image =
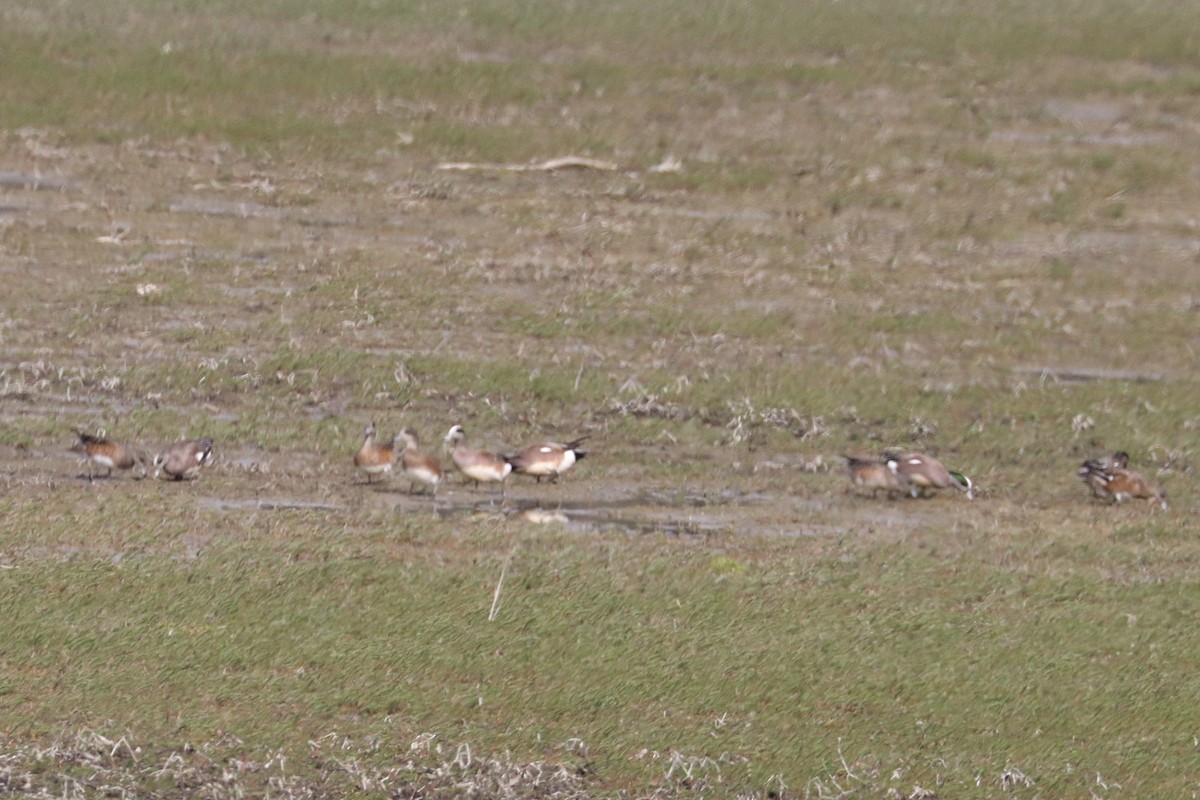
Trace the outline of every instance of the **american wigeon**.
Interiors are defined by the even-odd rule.
[[[926,490],[951,488],[965,492],[968,499],[973,499],[974,485],[968,477],[960,472],[950,471],[936,457],[920,452],[890,453],[884,453],[884,460],[897,471],[899,475],[909,483],[912,496],[916,497],[919,493]]]
[[[175,480],[182,480],[196,472],[212,460],[213,439],[208,438],[175,442],[154,457],[155,475],[156,480],[163,473]]]
[[[400,461],[403,471],[410,479],[410,495],[418,482],[429,485],[435,500],[438,485],[441,481],[444,475],[440,462],[436,457],[421,451],[419,445],[419,438],[416,431],[410,427],[406,427],[400,432],[400,437],[404,442],[404,448],[400,457]]]
[[[353,459],[354,466],[367,475],[367,484],[371,483],[371,479],[375,475],[390,473],[396,460],[394,442],[386,444],[378,442],[376,438],[377,433],[375,424],[372,420],[365,428],[363,442]]]
[[[910,487],[907,479],[901,476],[895,466],[882,459],[869,459],[843,455],[846,462],[847,473],[856,488],[871,490],[871,496],[875,497],[880,490],[886,491],[889,497],[894,498],[897,493],[907,492]]]
[[[514,467],[502,456],[494,452],[467,448],[465,444],[466,434],[462,426],[457,424],[451,427],[444,440],[446,444],[450,448],[452,460],[458,470],[477,485],[481,483],[499,483],[502,501],[505,495],[505,482]]]
[[[1077,474],[1088,486],[1094,495],[1115,503],[1120,503],[1130,499],[1144,499],[1158,502],[1165,511],[1168,507],[1167,495],[1164,490],[1135,471],[1128,469],[1129,456],[1125,452],[1119,451],[1111,455],[1083,462]]]
[[[125,445],[109,440],[102,429],[94,436],[81,430],[75,429],[78,441],[72,450],[83,455],[88,467],[88,481],[92,482],[94,478],[94,466],[106,468],[106,476],[111,476],[114,470],[128,470],[136,466],[140,468],[140,477],[146,477],[148,457],[147,453],[139,448]]]
[[[567,443],[545,442],[529,445],[511,455],[506,457],[515,473],[536,477],[538,484],[543,477],[549,477],[553,483],[558,477],[587,455],[587,451],[580,449],[580,445],[589,437],[583,436]]]

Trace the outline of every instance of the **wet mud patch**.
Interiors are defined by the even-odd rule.
[[[571,487],[508,487],[504,496],[459,485],[443,487],[436,496],[420,491],[412,493],[397,482],[347,482],[332,486],[324,481],[273,481],[270,495],[259,489],[255,496],[242,497],[207,488],[204,496],[196,498],[196,508],[206,513],[235,514],[284,511],[316,511],[351,517],[363,513],[423,516],[445,522],[482,517],[532,525],[561,526],[564,530],[588,534],[661,534],[684,537],[738,536],[799,537],[840,537],[876,534],[897,535],[929,524],[939,514],[963,512],[955,498],[887,501],[828,491],[830,477],[822,476],[816,491],[706,490],[649,487],[623,482],[575,482]],[[223,481],[220,490],[233,488]]]
[[[197,507],[202,510],[225,511],[258,510],[272,511],[287,510],[347,511],[348,507],[343,505],[328,503],[284,498],[272,499],[253,499],[233,500],[209,497],[198,498]]]

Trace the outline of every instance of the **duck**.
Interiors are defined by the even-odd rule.
[[[87,477],[90,484],[94,479],[94,467],[102,467],[106,470],[105,477],[111,477],[114,470],[128,470],[138,466],[141,478],[147,477],[147,465],[148,457],[145,451],[139,448],[124,445],[108,439],[104,430],[100,429],[96,435],[89,434],[80,429],[75,429],[78,440],[72,451],[83,455],[88,467]]]
[[[390,473],[396,460],[395,439],[390,443],[384,444],[377,442],[377,431],[375,422],[371,421],[365,426],[363,443],[352,459],[355,467],[366,474],[369,485],[373,476]]]
[[[419,447],[419,438],[417,432],[411,427],[406,427],[401,431],[400,436],[404,441],[404,447],[400,457],[401,466],[404,472],[411,480],[409,492],[411,495],[417,483],[423,483],[430,486],[432,494],[436,501],[437,488],[444,475],[440,462],[436,457],[421,451]]]
[[[506,457],[514,473],[535,477],[539,484],[543,477],[549,477],[552,482],[557,482],[558,477],[587,455],[587,451],[580,449],[581,444],[589,438],[587,435],[566,443],[544,442],[529,445]]]
[[[479,483],[499,483],[502,503],[505,496],[505,482],[513,470],[513,466],[503,455],[489,451],[472,449],[465,447],[466,433],[461,425],[455,424],[449,430],[444,439],[445,444],[450,448],[452,460],[458,470],[466,477],[472,480],[477,487]]]
[[[1132,499],[1144,499],[1157,502],[1163,510],[1167,510],[1169,505],[1166,492],[1156,484],[1146,479],[1138,472],[1128,469],[1129,456],[1121,450],[1112,455],[1086,461],[1081,465],[1078,474],[1095,496],[1117,504]]]
[[[871,496],[875,497],[880,489],[885,490],[890,498],[894,498],[896,494],[908,491],[910,487],[907,478],[901,476],[895,465],[881,459],[862,458],[842,455],[846,462],[847,473],[855,487],[871,490]]]
[[[154,457],[153,463],[155,467],[154,477],[157,479],[163,473],[173,480],[182,480],[197,472],[202,467],[210,463],[213,456],[213,440],[210,438],[176,441]]]
[[[1093,496],[1107,499],[1107,495],[1099,485],[1100,480],[1090,480],[1088,476],[1105,474],[1128,469],[1129,455],[1124,451],[1117,451],[1112,454],[1090,459],[1082,463],[1077,473],[1091,491]]]
[[[939,459],[927,454],[915,451],[902,453],[884,453],[884,461],[909,483],[911,496],[916,497],[926,490],[951,488],[965,492],[968,500],[974,500],[974,486],[970,478],[960,472],[948,470]]]

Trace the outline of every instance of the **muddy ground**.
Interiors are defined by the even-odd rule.
[[[126,140],[105,146],[59,143],[51,130],[11,131],[2,161],[3,387],[5,493],[60,503],[88,493],[187,492],[208,512],[281,506],[418,511],[431,505],[396,480],[381,488],[360,486],[348,460],[366,419],[391,429],[412,422],[435,444],[450,422],[465,421],[490,445],[504,450],[541,436],[591,435],[592,454],[558,487],[513,480],[506,514],[544,508],[580,527],[841,535],[862,528],[921,525],[930,515],[980,520],[955,498],[889,502],[848,493],[837,456],[895,445],[928,447],[977,478],[983,507],[1087,507],[1086,493],[1072,478],[1074,463],[1113,441],[1096,427],[1096,384],[1113,386],[1136,410],[1190,375],[1196,316],[1196,224],[1175,183],[1100,198],[1081,192],[1060,220],[1053,204],[1103,165],[1184,146],[1189,123],[1149,101],[1122,97],[1034,98],[1011,86],[979,99],[1006,122],[980,135],[921,121],[945,101],[934,92],[810,90],[752,102],[728,96],[718,110],[679,108],[681,162],[653,171],[643,153],[626,154],[614,168],[511,171],[483,164],[457,171],[400,150],[320,163],[257,157],[219,142]],[[72,427],[100,428],[153,449],[179,436],[214,435],[219,459],[195,485],[142,484],[119,478],[86,486],[70,448]],[[730,189],[740,150],[786,133],[796,147],[769,167],[777,176]],[[1050,429],[1060,441],[1052,480],[1025,481],[1051,466],[996,430],[1022,426],[1034,442]],[[839,128],[845,141],[886,137],[879,165],[813,146]],[[1186,469],[1186,437],[1155,441],[1157,431],[1134,443],[1161,469]],[[439,514],[496,506],[457,485],[442,494]],[[1051,418],[1021,420],[1023,391],[1054,391]],[[927,419],[921,402],[942,394],[941,419]],[[981,410],[978,399],[994,392],[1014,404]],[[788,402],[792,382],[806,393]]]

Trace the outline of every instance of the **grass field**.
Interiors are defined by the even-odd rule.
[[[1200,7],[1178,2],[1009,3],[785,2],[438,3],[67,0],[54,4],[17,1],[0,8],[0,603],[0,792],[39,797],[137,796],[1175,798],[1200,794],[1200,636],[1192,622],[1200,577],[1193,462],[1198,432]],[[370,419],[387,433],[412,424],[432,451],[455,422],[491,448],[588,435],[589,456],[558,484],[513,480],[505,504],[455,481],[432,503],[397,476],[368,487],[350,462]],[[212,436],[218,459],[197,481],[87,480],[72,447],[75,426],[155,449],[179,437]],[[887,500],[852,491],[839,456],[923,448],[975,479],[979,495]],[[1169,492],[1171,507],[1095,502],[1074,475],[1080,460],[1121,449]],[[570,155],[591,166],[548,170],[536,165]]]

